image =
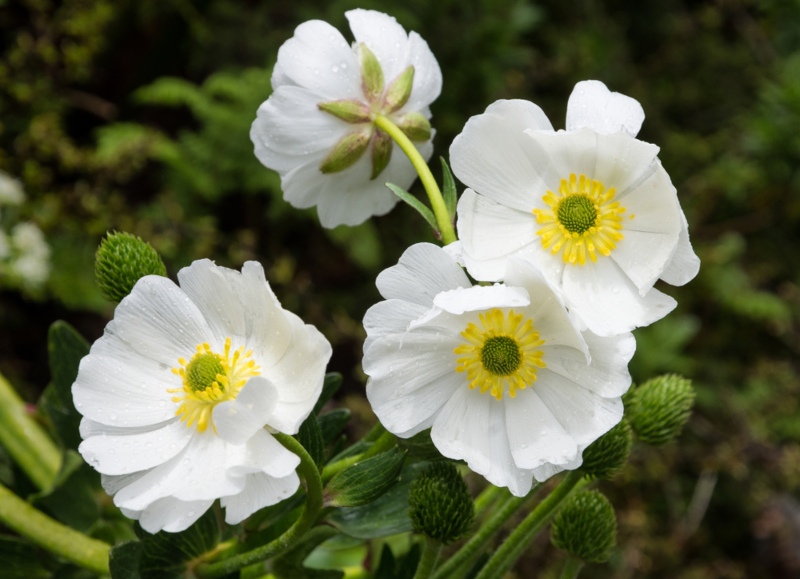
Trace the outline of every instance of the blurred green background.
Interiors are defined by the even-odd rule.
[[[443,94],[432,106],[437,155],[443,155],[467,119],[498,98],[526,98],[540,105],[560,129],[574,82],[593,78],[642,102],[647,117],[639,138],[658,144],[689,221],[692,242],[703,263],[699,276],[685,288],[661,287],[679,301],[679,309],[654,326],[636,331],[638,350],[631,367],[636,382],[670,370],[693,378],[698,393],[697,409],[679,442],[662,449],[637,449],[622,477],[601,486],[618,509],[620,545],[609,565],[587,567],[582,577],[731,578],[800,577],[800,332],[800,0],[635,1],[485,0],[328,1],[160,0],[4,0],[0,4],[0,169],[22,181],[27,197],[16,217],[38,224],[52,247],[50,279],[42,289],[21,291],[7,283],[0,291],[0,371],[32,401],[48,382],[46,333],[53,320],[65,319],[94,341],[113,312],[93,284],[93,252],[106,230],[124,230],[142,236],[162,253],[171,275],[196,258],[208,257],[236,269],[247,259],[261,260],[283,305],[319,327],[335,346],[330,369],[346,376],[338,403],[350,407],[363,424],[372,420],[363,397],[364,376],[360,371],[363,312],[379,299],[373,279],[411,243],[434,239],[422,221],[405,205],[360,227],[322,231],[313,210],[297,211],[282,201],[278,178],[255,160],[248,134],[257,107],[270,93],[270,71],[279,47],[302,21],[318,17],[347,32],[344,10],[356,7],[381,9],[427,39],[444,72]],[[544,535],[517,568],[517,577],[555,577],[563,556],[548,546]]]

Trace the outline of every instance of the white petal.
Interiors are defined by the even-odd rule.
[[[463,250],[463,258],[470,275],[481,281],[496,281],[502,279],[505,272],[506,261],[512,255],[529,258],[535,246],[541,245],[541,241],[535,236],[536,227],[535,219],[530,210],[524,211],[509,208],[474,192],[467,188],[459,200],[457,212],[458,216],[457,227]]]
[[[143,510],[138,512],[138,516],[131,516],[135,513],[128,509],[122,509],[126,516],[137,519],[142,528],[149,533],[154,534],[160,531],[177,532],[185,530],[198,520],[213,504],[213,500],[189,501],[183,501],[169,497],[156,501]]]
[[[489,107],[484,114],[471,117],[467,122],[461,134],[456,137],[450,148],[450,156],[453,172],[462,182],[479,193],[505,206],[522,211],[530,211],[534,204],[546,192],[547,184],[557,179],[548,160],[524,133],[526,128],[551,130],[549,123],[539,107],[527,101],[514,100],[510,101],[498,101]]]
[[[302,209],[311,207],[319,203],[322,196],[322,192],[328,182],[332,179],[336,179],[338,174],[326,175],[319,170],[319,166],[326,155],[326,151],[322,151],[315,155],[311,155],[297,159],[299,163],[282,176],[281,183],[284,199],[294,207]],[[258,154],[258,147],[255,152]],[[265,162],[260,156],[261,161]]]
[[[688,224],[682,210],[681,212],[681,227],[675,252],[671,260],[660,276],[664,281],[673,285],[680,286],[686,284],[696,276],[699,270],[700,262],[691,245],[688,232]]]
[[[294,472],[284,478],[275,478],[262,474],[247,474],[245,487],[241,492],[235,495],[222,498],[220,502],[225,509],[225,521],[229,524],[238,524],[255,512],[265,507],[276,504],[293,495],[299,487],[299,478]]]
[[[442,291],[464,287],[471,287],[472,284],[458,264],[439,247],[429,243],[418,243],[408,248],[400,258],[398,264],[383,271],[376,280],[376,284],[382,296],[387,299],[396,298],[427,307],[432,305],[434,297]]]
[[[528,291],[520,287],[510,287],[506,285],[497,284],[492,286],[476,286],[446,291],[437,294],[434,299],[434,305],[442,310],[455,315],[460,315],[466,312],[471,312],[496,308],[519,308],[527,306],[531,303]]]
[[[542,197],[549,191],[558,192],[562,179],[568,179],[570,174],[583,175],[593,179],[599,165],[598,152],[603,136],[585,129],[579,132],[559,132],[527,130],[525,133],[530,142],[526,146],[530,155],[536,158],[540,166],[536,174],[541,176],[536,182],[531,194],[532,203],[526,207],[529,211],[535,208],[549,208]]]
[[[609,135],[596,134],[596,159],[593,173],[588,176],[601,182],[607,188],[616,188],[615,200],[626,200],[627,195],[660,168],[660,163],[657,158],[659,150],[657,146],[633,138],[625,133],[617,133]],[[593,133],[587,130],[583,130],[576,136],[583,138]]]
[[[582,457],[580,452],[575,459],[563,465],[545,464],[533,470],[533,475],[536,480],[540,482],[544,482],[556,474],[557,474],[566,470],[574,470],[578,468],[582,465]]]
[[[412,321],[420,317],[428,311],[425,306],[398,299],[389,299],[376,303],[368,309],[362,321],[367,334],[367,338],[363,347],[364,351],[368,350],[373,341],[380,337],[395,333],[402,333],[406,331]]]
[[[563,427],[547,406],[536,393],[538,382],[531,387],[518,392],[515,398],[504,398],[504,402],[507,432],[510,448],[515,464],[519,467],[529,469],[537,468],[546,463],[564,464],[576,456],[578,448],[573,438]]]
[[[563,287],[570,313],[576,316],[594,333],[601,336],[609,336],[631,331],[637,327],[648,325],[662,318],[678,305],[674,299],[653,288],[644,296],[639,295],[638,289],[611,259],[599,259],[596,263],[588,262],[585,266],[565,268]]]
[[[610,92],[602,82],[594,80],[590,80],[577,83],[568,101],[566,127],[570,131],[589,128],[599,133],[611,133],[623,131],[634,137],[638,133],[645,118],[644,112],[639,102],[632,98],[617,92]]]
[[[195,431],[187,427],[185,423],[176,420],[161,427],[142,432],[135,429],[124,429],[132,432],[105,432],[85,439],[79,446],[79,451],[88,464],[103,474],[116,475],[128,474],[153,468],[171,459],[184,449]]]
[[[365,43],[378,59],[383,70],[384,77],[388,83],[398,75],[406,66],[406,56],[408,36],[402,26],[398,24],[395,18],[380,12],[361,9],[354,9],[345,13],[354,36],[357,43]]]
[[[415,32],[410,32],[408,46],[408,64],[413,65],[415,70],[412,91],[408,101],[401,109],[399,113],[419,111],[429,105],[439,96],[442,86],[442,74],[438,62],[425,41]]]
[[[589,444],[616,425],[622,418],[623,406],[620,398],[604,398],[585,388],[567,379],[544,368],[539,370],[539,376],[535,388],[538,395],[577,444]]]
[[[340,32],[329,24],[318,20],[312,20],[299,25],[295,30],[294,36],[281,46],[278,53],[278,60],[273,71],[272,84],[274,88],[287,84],[295,84],[309,89],[317,93],[325,100],[357,98],[361,96],[359,67],[351,48]]]
[[[241,456],[230,462],[228,469],[232,475],[241,476],[253,473],[260,473],[278,478],[286,477],[294,473],[300,463],[299,457],[287,449],[265,430],[259,430],[249,439],[244,447],[239,448],[245,451]]]
[[[218,435],[228,443],[236,445],[242,444],[251,438],[254,434],[265,426],[275,410],[278,393],[274,385],[264,377],[258,376],[250,379],[240,391],[235,399],[217,404],[212,411],[213,423]]]

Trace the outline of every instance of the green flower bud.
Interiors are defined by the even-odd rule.
[[[354,100],[341,99],[339,100],[318,103],[317,107],[321,110],[330,114],[348,123],[355,124],[367,122],[371,121],[371,111],[366,105],[358,101]]]
[[[374,179],[379,176],[390,162],[393,148],[393,142],[390,136],[386,133],[380,130],[376,130],[372,143],[371,159],[372,163],[372,171],[370,179]]]
[[[626,464],[632,445],[632,433],[630,425],[624,417],[618,424],[586,448],[583,453],[583,462],[581,468],[588,476],[604,479],[610,479],[620,471]]]
[[[362,91],[366,99],[370,103],[377,103],[383,95],[384,89],[384,77],[381,65],[375,54],[363,43],[359,43],[359,55],[362,83]]]
[[[551,528],[551,542],[560,549],[587,562],[595,562],[599,563],[607,561],[616,543],[616,519],[614,510],[607,498],[598,491],[591,490],[579,493],[568,499],[553,521]]]
[[[361,131],[349,133],[342,138],[334,147],[328,155],[322,162],[319,168],[321,172],[327,174],[339,172],[351,166],[360,159],[366,150],[369,144],[372,131],[370,127]]]
[[[474,518],[474,505],[464,480],[452,463],[441,461],[432,464],[423,471],[410,487],[409,494],[409,515],[415,532],[424,535],[441,543],[450,543],[464,536],[471,526]]]
[[[420,113],[413,112],[404,115],[397,120],[396,124],[411,141],[427,141],[431,136],[431,127],[429,121]]]
[[[95,270],[96,281],[104,297],[113,302],[119,302],[130,293],[136,282],[142,277],[149,275],[166,276],[166,267],[154,248],[137,236],[124,232],[111,232],[101,242],[96,253]]]
[[[413,84],[415,70],[413,65],[409,65],[390,85],[385,95],[382,110],[384,114],[389,114],[395,112],[405,105],[411,95]]]
[[[643,442],[653,445],[663,445],[673,440],[679,435],[691,412],[695,396],[691,381],[678,375],[671,374],[652,379],[633,391],[628,400],[628,418],[634,431]]]
[[[343,507],[350,507],[359,506],[371,503],[383,495],[398,483],[405,458],[406,452],[395,448],[357,463],[334,476],[327,485],[325,491],[325,502],[326,506]]]

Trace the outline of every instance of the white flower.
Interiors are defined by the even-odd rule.
[[[37,287],[42,285],[47,279],[50,273],[50,248],[41,230],[33,222],[23,222],[18,224],[12,229],[10,239],[14,252],[14,256],[10,263],[10,269],[21,281],[25,287]],[[2,241],[0,241],[0,257],[3,253]]]
[[[392,151],[392,139],[371,124],[375,114],[383,114],[404,130],[427,161],[432,152],[429,105],[440,94],[442,79],[438,64],[425,41],[415,31],[407,34],[394,18],[379,12],[357,9],[345,12],[356,41],[351,47],[337,30],[325,22],[314,20],[303,23],[280,49],[272,77],[273,94],[259,109],[251,130],[256,155],[262,163],[280,173],[285,200],[297,208],[317,207],[321,224],[326,227],[359,224],[374,215],[384,215],[399,201],[384,185],[389,181],[407,190],[416,178],[416,173],[406,156],[399,150]]]
[[[72,390],[76,407],[82,415],[80,452],[86,461],[103,475],[103,486],[126,515],[137,520],[147,532],[184,530],[194,522],[220,497],[229,523],[237,523],[262,507],[277,503],[295,492],[300,482],[295,471],[300,459],[276,441],[270,432],[296,433],[318,399],[332,347],[317,330],[282,308],[265,279],[262,267],[256,262],[245,263],[240,273],[201,259],[178,273],[180,288],[166,277],[144,276],[116,308],[114,318],[82,362]]]
[[[555,132],[540,107],[522,100],[499,101],[489,106],[484,114],[472,117],[449,149],[454,173],[468,187],[458,204],[458,229],[466,268],[478,280],[496,280],[502,277],[508,257],[519,256],[533,262],[550,282],[563,290],[570,312],[587,328],[600,335],[611,335],[655,322],[675,307],[675,300],[652,287],[658,279],[680,286],[695,277],[700,264],[690,245],[686,222],[674,187],[657,157],[658,147],[634,138],[645,116],[637,100],[610,91],[599,81],[578,82],[569,100],[566,131]]]
[[[0,206],[5,205],[19,205],[24,201],[25,196],[21,182],[2,171],[0,171]]]
[[[465,460],[470,468],[496,485],[507,487],[514,495],[523,496],[531,487],[533,479],[543,480],[564,469],[580,467],[582,450],[621,420],[623,409],[620,397],[631,385],[627,365],[636,347],[631,333],[606,338],[578,331],[553,289],[530,263],[512,258],[505,272],[505,284],[473,286],[455,260],[437,246],[422,243],[409,247],[397,264],[381,273],[376,283],[385,300],[368,309],[364,321],[367,332],[363,369],[368,376],[367,397],[384,426],[399,437],[409,437],[430,427],[432,440],[443,456]]]

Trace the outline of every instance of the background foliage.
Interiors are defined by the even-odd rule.
[[[619,513],[619,545],[608,565],[586,568],[585,577],[794,577],[800,575],[800,285],[800,0],[655,1],[455,0],[258,2],[254,0],[7,0],[0,3],[0,169],[22,180],[29,200],[19,211],[43,229],[53,250],[51,279],[41,296],[0,289],[0,371],[34,401],[51,379],[47,369],[47,327],[58,318],[68,320],[89,340],[97,339],[112,312],[93,285],[93,252],[106,230],[125,230],[145,238],[164,255],[170,274],[202,256],[237,269],[248,258],[261,260],[283,305],[319,327],[335,346],[330,369],[345,376],[336,404],[349,407],[364,427],[372,420],[364,399],[360,366],[363,312],[378,299],[373,278],[411,243],[433,237],[407,206],[356,228],[320,229],[314,211],[296,211],[282,201],[278,178],[255,160],[248,134],[257,107],[270,94],[269,75],[279,47],[301,21],[319,17],[346,31],[345,10],[358,6],[386,11],[427,39],[444,72],[443,95],[432,106],[438,156],[443,154],[466,120],[498,98],[526,98],[539,104],[560,128],[573,83],[591,77],[641,101],[647,116],[640,138],[660,145],[662,161],[679,192],[695,248],[704,263],[698,278],[686,287],[665,289],[680,302],[676,313],[636,334],[639,346],[631,368],[637,382],[664,371],[692,376],[698,395],[696,411],[679,443],[656,452],[637,450],[623,476],[602,486]],[[561,559],[543,538],[516,569],[520,577],[556,575],[540,563]]]

